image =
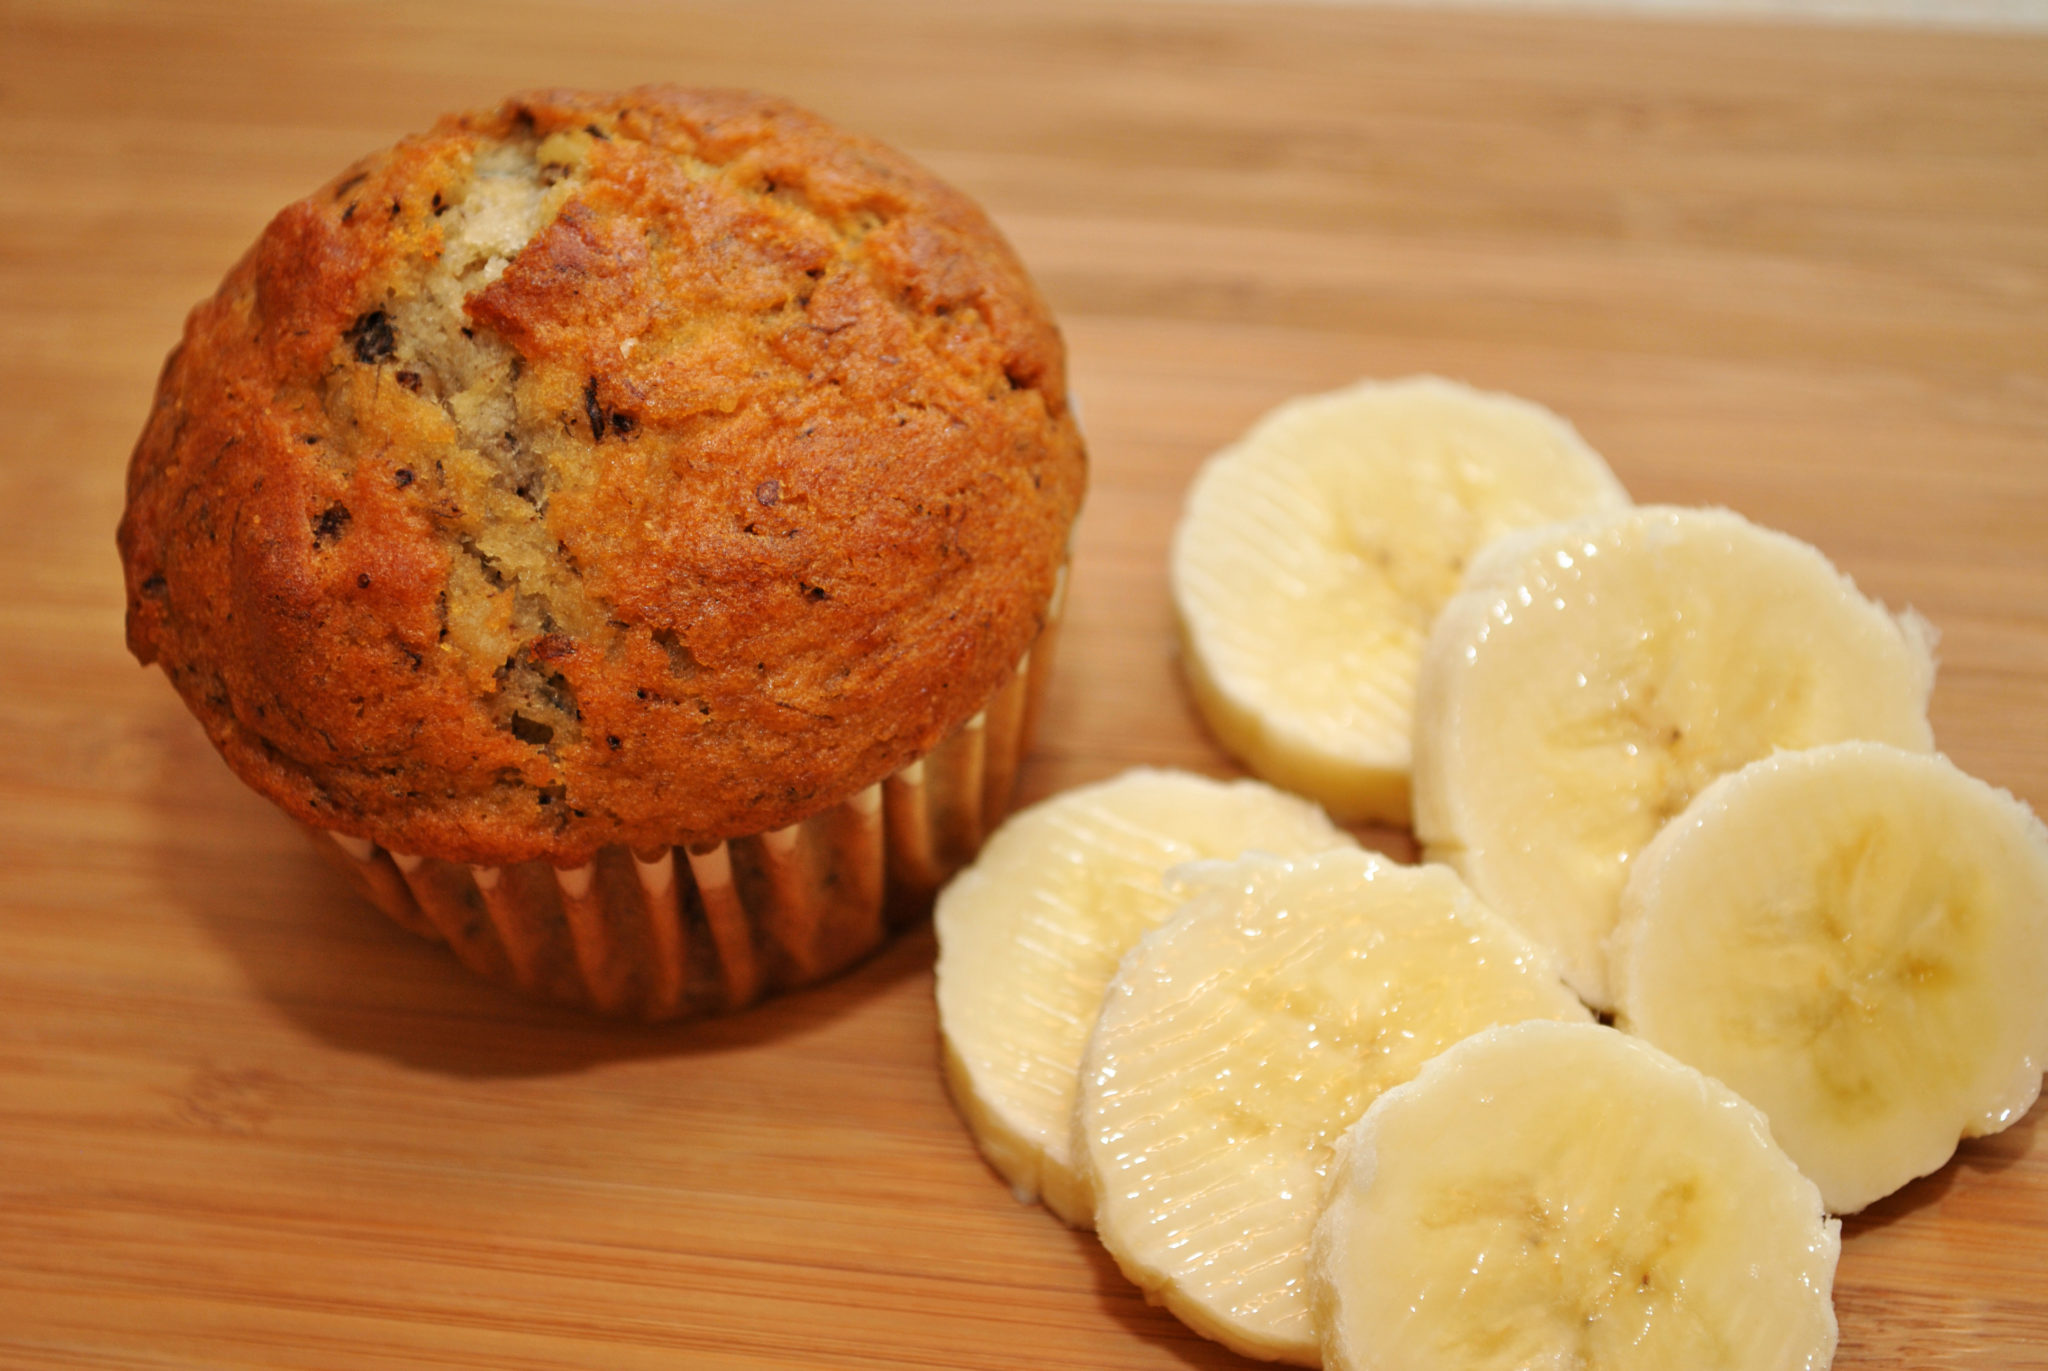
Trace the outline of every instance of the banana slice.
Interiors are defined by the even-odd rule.
[[[939,949],[936,994],[946,1076],[953,1098],[983,1153],[1023,1201],[1040,1198],[1069,1225],[1091,1226],[1095,1199],[1072,1154],[1072,1117],[1078,1067],[1104,992],[1124,951],[1171,912],[1176,902],[1162,880],[1167,869],[1194,860],[1233,857],[1251,848],[1288,856],[1352,843],[1312,804],[1249,780],[1227,784],[1172,771],[1136,770],[1110,781],[1064,793],[1013,816],[991,837],[977,860],[940,893],[934,917]]]
[[[1998,1132],[2023,1116],[2037,1097],[2048,1056],[2048,830],[2013,796],[1965,775],[1946,760],[1864,742],[1773,756],[1713,783],[1641,853],[1624,893],[1613,960],[1621,1025],[1726,1083],[1767,1113],[1773,1133],[1835,1212],[1852,1212],[1946,1162],[1960,1137]]]
[[[1408,822],[1411,718],[1422,642],[1472,552],[1505,530],[1628,505],[1628,497],[1602,460],[1562,418],[1526,401],[1427,377],[1389,383],[1372,382],[1283,404],[1203,468],[1191,488],[1170,556],[1172,588],[1184,635],[1184,663],[1197,705],[1219,740],[1260,776],[1318,800],[1339,818]]]
[[[1445,868],[1405,868],[1353,849],[1286,861],[1261,855],[1175,873],[1195,892],[1171,921],[1147,934],[1126,957],[1107,993],[1084,1062],[1076,1111],[1077,1146],[1098,1195],[1097,1234],[1128,1277],[1197,1331],[1245,1355],[1313,1366],[1320,1360],[1306,1287],[1307,1251],[1333,1143],[1379,1093],[1410,1078],[1434,1053],[1484,1027],[1539,1017],[1589,1022],[1588,1013],[1558,979],[1553,958],[1487,909]]]
[[[1762,1114],[1715,1081],[1632,1038],[1598,1026],[1533,1022],[1482,1032],[1436,1057],[1412,1082],[1383,1094],[1344,1138],[1313,1247],[1312,1280],[1326,1366],[1335,1371],[1518,1371],[1528,1368],[1596,1368],[1607,1371],[1818,1371],[1830,1364],[1838,1335],[1830,1289],[1839,1251],[1839,1223],[1825,1218],[1818,1192],[1774,1143]]]
[[[1812,547],[1723,511],[1644,508],[1509,535],[1482,552],[1434,628],[1424,657],[1416,739],[1416,830],[1428,859],[1448,862],[1498,911],[1562,953],[1567,981],[1598,1009],[1612,1008],[1604,948],[1632,857],[1710,780],[1771,752],[1861,737],[1928,752],[1934,744],[1925,713],[1933,680],[1932,629],[1912,613],[1896,618],[1865,598]]]

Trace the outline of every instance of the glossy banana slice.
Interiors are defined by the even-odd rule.
[[[1162,879],[1168,868],[1194,860],[1234,857],[1249,848],[1286,855],[1348,845],[1352,841],[1310,803],[1255,782],[1223,783],[1172,771],[1136,770],[1107,782],[1066,792],[1012,816],[990,839],[975,862],[941,892],[934,915],[939,948],[936,991],[946,1078],[956,1104],[985,1155],[1024,1201],[1039,1197],[1066,1222],[1083,1229],[1091,1225],[1095,1200],[1072,1154],[1072,1114],[1079,1061],[1108,983],[1122,954],[1175,907]]]
[[[1407,824],[1412,716],[1418,659],[1430,625],[1475,549],[1505,530],[1628,505],[1627,495],[1599,456],[1562,419],[1534,404],[1432,377],[1369,383],[1284,404],[1205,466],[1192,486],[1173,544],[1170,579],[1185,638],[1184,664],[1203,715],[1221,742],[1262,777],[1316,799],[1337,816]]]
[[[1317,1365],[1317,1338],[1306,1290],[1307,1251],[1333,1143],[1379,1093],[1410,1078],[1435,1053],[1481,1028],[1539,1017],[1588,1022],[1589,1014],[1558,978],[1553,958],[1487,909],[1444,867],[1402,867],[1354,849],[1294,859],[1254,857],[1180,872],[1196,893],[1173,919],[1150,933],[1127,955],[1107,993],[1083,1066],[1076,1116],[1077,1148],[1097,1189],[1097,1233],[1127,1275],[1194,1329],[1248,1356]]]
[[[1483,552],[1436,624],[1424,656],[1416,734],[1416,829],[1427,856],[1453,865],[1490,905],[1563,955],[1566,979],[1596,1008],[1612,1008],[1603,946],[1617,916],[1620,892],[1635,854],[1711,780],[1772,752],[1861,737],[1931,751],[1926,710],[1933,677],[1930,629],[1914,615],[1895,617],[1863,596],[1812,547],[1722,511],[1647,507],[1507,536]]]
[[[1840,1226],[1825,1217],[1818,1192],[1774,1143],[1762,1115],[1718,1083],[1632,1038],[1599,1026],[1535,1022],[1485,1031],[1439,1055],[1411,1082],[1382,1095],[1344,1139],[1313,1249],[1313,1285],[1326,1365],[1334,1371],[1526,1371],[1531,1367],[1596,1371],[1817,1371],[1830,1365],[1838,1334],[1830,1300]]]
[[[1622,1026],[1729,1085],[1766,1112],[1775,1136],[1836,1212],[1851,1212],[1946,1163],[1960,1137],[1998,1132],[2023,1116],[2038,1095],[2048,1055],[2048,829],[2012,796],[1963,774],[1946,760],[1866,742],[1773,756],[1713,783],[1641,853],[1623,896],[1614,960]]]

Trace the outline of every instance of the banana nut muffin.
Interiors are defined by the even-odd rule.
[[[898,154],[771,97],[657,87],[610,95],[542,91],[456,118],[362,161],[280,215],[185,326],[132,461],[122,526],[131,650],[161,665],[236,772],[302,822],[393,849],[475,864],[588,862],[601,847],[698,844],[781,828],[896,772],[976,714],[1040,633],[1084,482],[1084,453],[1066,401],[1061,338],[1013,252],[975,205]]]

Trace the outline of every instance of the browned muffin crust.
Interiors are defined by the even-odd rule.
[[[646,88],[616,96],[541,91],[442,124],[360,163],[280,215],[185,326],[132,459],[122,528],[131,651],[162,666],[236,772],[301,820],[405,850],[476,862],[581,861],[602,844],[685,844],[774,829],[842,799],[914,759],[976,711],[1038,634],[1085,478],[1055,325],[1013,253],[977,207],[898,154],[780,101],[751,94]]]

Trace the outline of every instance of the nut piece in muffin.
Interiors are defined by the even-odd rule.
[[[406,851],[477,864],[586,862],[599,847],[699,844],[783,827],[897,771],[971,717],[1013,670],[1041,628],[1085,480],[1056,327],[1013,252],[977,207],[902,156],[771,97],[662,87],[611,95],[535,92],[400,142],[283,211],[185,328],[132,461],[122,529],[131,650],[162,666],[236,772],[302,822]]]

